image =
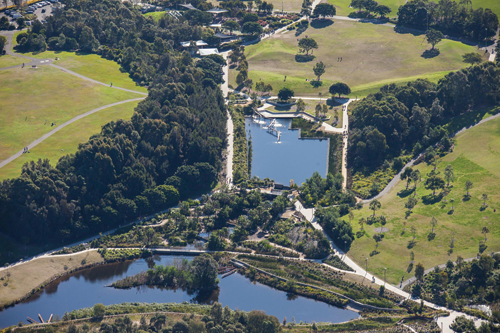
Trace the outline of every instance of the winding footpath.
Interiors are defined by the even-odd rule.
[[[16,53],[12,51],[13,38],[15,31],[9,31],[2,34],[7,37],[7,42],[5,47],[7,55],[18,57],[30,60],[30,62],[23,65],[27,70],[32,66],[40,66],[49,65],[69,74],[93,83],[106,86],[112,89],[116,89],[140,95],[147,96],[147,93],[132,90],[114,86],[110,87],[108,84],[97,81],[79,74],[60,66],[53,64],[53,60],[49,59],[38,59]],[[100,107],[94,109],[79,115],[65,122],[27,145],[28,148],[31,149],[59,131],[69,125],[85,117],[105,109],[115,106],[131,102],[138,101],[145,99],[147,97],[141,97],[121,101],[113,103]],[[22,155],[24,150],[24,148],[11,156],[0,162],[0,169],[6,165]],[[21,64],[16,66],[11,66],[3,68],[0,68],[0,70],[15,68],[23,68]]]

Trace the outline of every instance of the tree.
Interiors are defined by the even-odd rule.
[[[432,228],[432,231],[430,232],[434,233],[434,230],[437,224],[437,219],[433,216],[430,223]]]
[[[84,26],[80,35],[79,42],[78,40],[81,50],[85,52],[93,52],[97,50],[99,46],[99,43],[95,37],[93,33],[92,29],[87,26]]]
[[[454,181],[454,176],[453,167],[449,164],[448,164],[445,169],[444,172],[444,177],[447,182],[447,186],[449,187],[450,182]]]
[[[19,28],[20,30],[25,28],[26,26],[26,21],[24,17],[18,17],[20,18],[16,19],[16,22],[18,26],[18,30]]]
[[[105,314],[105,306],[101,303],[97,303],[99,304],[95,304],[93,308],[93,317],[96,318],[102,318]]]
[[[218,302],[216,302],[212,305],[211,309],[210,314],[214,321],[217,325],[222,323],[223,319],[223,309],[222,305]]]
[[[358,223],[360,226],[362,231],[363,229],[364,231],[364,224],[366,223],[366,219],[364,218],[360,218]]]
[[[4,48],[7,42],[7,38],[4,36],[0,36],[0,55],[3,54],[4,50]]]
[[[196,280],[195,285],[201,286],[200,289],[212,289],[216,285],[218,268],[218,263],[208,254],[202,254],[194,258],[191,265],[191,269],[194,274]]]
[[[313,68],[314,73],[317,77],[317,81],[320,81],[320,77],[325,73],[325,69],[326,67],[322,61],[321,60],[318,64],[317,62]]]
[[[377,5],[374,10],[374,12],[378,14],[383,18],[392,11],[391,8],[385,5]]]
[[[400,179],[402,180],[407,180],[406,189],[408,189],[409,185],[412,180],[412,178],[411,176],[413,172],[413,169],[410,167],[406,167],[402,173],[401,172]]]
[[[315,107],[315,114],[316,118],[319,118],[320,116],[320,114],[322,110],[321,104],[318,103]]]
[[[435,195],[435,191],[444,187],[445,183],[443,179],[436,175],[435,175],[428,177],[425,183],[425,188],[433,191],[432,195]]]
[[[434,50],[435,46],[436,45],[441,41],[443,37],[443,33],[441,31],[433,29],[429,29],[426,33],[427,42],[432,45],[432,49]]]
[[[229,20],[225,22],[222,25],[223,28],[229,30],[230,32],[231,33],[236,30],[239,30],[240,28],[240,27],[239,23],[233,20]]]
[[[294,91],[286,87],[284,87],[279,91],[278,96],[279,100],[283,101],[287,101],[294,96]]]
[[[335,7],[331,4],[327,3],[320,3],[314,8],[313,15],[316,16],[323,16],[324,18],[327,16],[332,16],[336,15],[336,11]]]
[[[414,182],[415,185],[414,186],[415,191],[414,192],[414,197],[416,194],[416,190],[418,182],[422,181],[421,180],[421,175],[419,170],[417,169],[412,172],[411,177]]]
[[[256,36],[262,34],[263,30],[262,26],[257,22],[248,22],[244,23],[241,29],[241,32],[245,34],[250,34],[248,35]]]
[[[417,229],[413,226],[411,228],[411,232],[413,235],[413,240],[415,240],[416,236]]]
[[[305,110],[306,106],[305,102],[301,99],[298,99],[295,104],[297,112],[303,112]]]
[[[405,207],[411,211],[415,207],[418,202],[416,198],[410,196],[407,201],[405,205]]]
[[[416,266],[415,269],[415,276],[418,281],[422,281],[425,271],[423,264],[419,262]]]
[[[482,56],[481,54],[474,52],[470,52],[472,53],[467,53],[463,55],[463,61],[464,63],[468,63],[472,65],[481,63],[483,61]]]
[[[189,327],[187,323],[183,321],[179,321],[175,323],[172,328],[172,333],[189,333],[190,331]],[[127,316],[126,318],[128,318]]]
[[[318,45],[316,41],[312,38],[305,37],[307,38],[301,38],[298,44],[299,48],[300,48],[306,52],[306,55],[308,55],[310,50],[319,48],[318,47]]]
[[[486,207],[486,202],[488,199],[488,195],[484,193],[482,194],[483,206],[484,207]]]
[[[376,199],[375,199],[371,201],[369,205],[370,210],[373,210],[373,217],[375,217],[375,211],[381,208],[381,203]]]
[[[332,84],[329,89],[329,93],[333,95],[338,94],[339,99],[343,93],[343,95],[348,95],[351,93],[351,89],[350,88],[347,84],[341,82],[337,82],[337,83]]]
[[[486,237],[486,234],[489,233],[489,229],[485,226],[481,229],[483,230],[481,231],[484,236],[485,240],[484,238],[485,243],[487,239]]]
[[[467,180],[465,184],[465,190],[467,191],[466,195],[469,196],[470,196],[469,190],[473,187],[473,182],[469,180]]]

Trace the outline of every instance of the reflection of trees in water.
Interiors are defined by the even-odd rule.
[[[200,291],[195,297],[190,300],[191,303],[206,304],[211,305],[219,300],[220,288],[215,288],[217,289],[206,291]]]
[[[128,260],[126,261],[120,262],[98,266],[78,272],[73,275],[68,276],[70,277],[73,276],[77,278],[83,277],[86,282],[94,283],[111,279],[111,278],[122,275],[128,271],[130,266],[134,261],[132,260]]]
[[[297,299],[298,297],[298,295],[292,293],[288,293],[288,291],[286,294],[287,300],[291,301]]]

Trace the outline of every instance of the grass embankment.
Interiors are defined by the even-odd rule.
[[[0,57],[0,68],[3,68],[13,66],[20,65],[24,62],[26,62],[26,60],[24,59],[8,55],[3,55],[1,56]]]
[[[313,116],[317,115],[315,109],[316,105],[320,104],[322,106],[326,104],[328,108],[328,111],[325,116],[331,118],[325,122],[335,127],[340,128],[342,127],[343,118],[342,105],[331,99],[322,98],[321,101],[318,97],[318,100],[303,100],[306,106],[305,112]],[[275,106],[273,105],[265,109],[274,112],[296,112],[296,105],[288,106]],[[339,122],[335,123],[335,118],[336,114],[338,117],[338,121]],[[337,114],[334,112],[337,111]]]
[[[162,11],[160,12],[151,12],[143,14],[146,17],[152,17],[155,22],[157,22],[163,17],[166,15],[166,12]]]
[[[100,254],[95,250],[71,255],[43,257],[0,271],[0,278],[2,279],[0,287],[0,307],[9,304],[25,296],[35,290],[43,284],[54,277],[58,276],[85,265],[100,263],[104,261]]]
[[[347,83],[352,89],[351,97],[362,97],[389,83],[401,83],[419,78],[427,78],[435,82],[448,72],[463,68],[462,55],[468,52],[475,52],[476,48],[455,41],[444,40],[437,46],[441,52],[439,56],[429,59],[422,57],[423,52],[429,48],[424,35],[396,33],[392,27],[363,23],[337,20],[328,27],[323,23],[314,23],[304,32],[298,36],[293,32],[278,35],[246,48],[245,54],[249,64],[249,77],[255,82],[261,80],[272,85],[275,94],[285,86],[294,90],[296,96],[317,96],[320,91],[326,97],[330,84],[339,81]],[[320,47],[314,51],[315,60],[307,62],[297,62],[295,57],[299,50],[297,39],[306,36],[314,38]],[[322,77],[322,86],[316,88],[311,85],[311,80],[316,80],[312,68],[319,60],[326,64],[326,72]],[[236,73],[231,73],[229,82],[236,88],[235,80]],[[343,57],[342,62],[338,62],[339,57]]]
[[[308,288],[297,285],[293,282],[298,282],[316,286],[341,294],[362,303],[382,307],[393,308],[396,301],[400,300],[399,296],[386,292],[382,298],[378,293],[378,288],[371,288],[366,280],[364,285],[357,275],[338,272],[319,264],[308,261],[289,260],[287,259],[280,260],[272,258],[260,257],[248,255],[238,255],[238,259],[274,275],[287,279],[287,283],[282,282],[263,274],[259,273],[251,268],[246,270],[246,275],[260,282],[285,291],[296,292],[302,296],[311,297],[333,305],[340,305],[345,304],[346,299],[334,295],[324,291],[315,291]]]
[[[28,56],[41,59],[50,59],[54,60],[57,56],[59,59],[54,64],[65,68],[92,79],[107,84],[113,83],[113,86],[134,90],[140,92],[146,93],[147,89],[138,85],[132,80],[127,72],[123,70],[119,64],[114,61],[103,58],[96,54],[91,54],[60,51],[47,51],[40,53],[21,53]]]
[[[54,129],[51,124],[59,125],[80,114],[105,105],[139,96],[119,90],[110,88],[80,79],[49,66],[44,66],[36,69],[24,69],[18,68],[0,71],[0,80],[2,84],[2,97],[0,101],[0,118],[0,160],[4,160],[46,133]]]
[[[101,128],[107,123],[121,119],[127,120],[131,118],[135,108],[139,102],[137,101],[115,106],[100,111],[77,121],[62,129],[35,147],[30,150],[30,154],[24,154],[0,169],[0,179],[14,178],[20,175],[23,164],[33,160],[44,159],[48,158],[54,166],[62,156],[75,153],[77,151],[79,144],[86,142],[93,135],[100,132]]]
[[[437,169],[442,177],[445,167],[449,164],[453,166],[455,181],[450,184],[449,193],[441,201],[424,203],[424,198],[433,192],[424,188],[425,179],[433,167],[422,163],[417,166],[423,178],[422,182],[418,184],[416,194],[418,202],[409,218],[405,219],[405,206],[408,196],[398,195],[406,186],[406,182],[400,182],[386,195],[381,199],[382,209],[376,215],[386,215],[388,223],[384,226],[389,229],[377,249],[380,253],[371,257],[368,254],[375,249],[374,230],[381,225],[364,225],[365,235],[355,240],[348,255],[362,266],[366,265],[364,258],[368,257],[368,270],[381,277],[385,274],[383,269],[387,267],[387,280],[392,283],[398,283],[404,275],[405,280],[415,274],[413,270],[408,272],[410,264],[410,252],[414,251],[415,263],[421,262],[426,269],[445,263],[449,259],[455,261],[458,254],[464,258],[474,257],[479,252],[479,242],[485,239],[481,231],[484,226],[488,228],[486,253],[500,250],[500,229],[495,227],[495,222],[499,220],[500,208],[500,130],[500,117],[463,132],[456,137],[456,144],[453,152],[443,157]],[[353,232],[361,231],[357,221],[362,217],[366,217],[372,213],[366,205],[361,211],[354,211]],[[465,191],[464,187],[467,180],[473,181],[470,200],[464,200]],[[428,239],[431,229],[430,223],[433,216],[437,219],[434,239]],[[460,128],[459,124],[467,123],[467,119],[458,118],[449,126]],[[488,112],[484,111],[466,117],[479,119],[487,116]],[[487,208],[482,210],[482,193],[488,195]],[[411,247],[410,242],[413,238],[411,231],[412,226],[416,228],[415,246]],[[447,254],[454,237],[454,247],[452,255]],[[450,200],[454,199],[454,211]]]

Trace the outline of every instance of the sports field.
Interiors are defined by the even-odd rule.
[[[415,264],[421,261],[426,269],[445,263],[449,259],[455,261],[458,255],[467,258],[473,257],[479,252],[479,242],[485,238],[481,231],[484,226],[488,228],[486,253],[500,250],[500,230],[497,225],[500,218],[500,132],[500,117],[458,134],[453,152],[443,157],[437,169],[442,177],[445,168],[449,163],[454,169],[455,180],[451,185],[449,194],[437,202],[426,202],[426,198],[432,191],[425,189],[424,184],[428,174],[434,167],[423,163],[418,165],[423,181],[417,185],[416,197],[418,202],[411,215],[405,220],[405,204],[411,194],[397,194],[406,188],[406,182],[401,182],[389,193],[381,199],[382,209],[375,213],[385,215],[389,221],[384,227],[389,228],[377,249],[380,253],[370,256],[371,252],[377,248],[373,236],[378,225],[364,225],[365,235],[355,240],[348,255],[363,266],[368,257],[368,269],[380,277],[384,275],[384,267],[387,267],[387,279],[392,283],[399,283],[403,275],[405,280],[414,275],[414,270],[408,272],[411,250],[415,254]],[[355,217],[352,223],[355,233],[360,231],[359,218],[373,214],[366,205],[361,211],[354,211]],[[464,200],[466,180],[473,181],[470,200]],[[433,216],[438,220],[434,239],[428,239],[431,230],[431,220]],[[416,228],[415,244],[412,248],[410,242],[413,238],[411,227]],[[488,194],[487,207],[483,208],[482,194]],[[453,253],[448,254],[453,237],[454,245]],[[487,117],[487,113],[481,112],[476,119]],[[451,199],[454,199],[452,212]],[[409,188],[413,189],[413,182]]]
[[[352,89],[351,97],[361,97],[375,91],[383,85],[393,82],[401,83],[419,78],[427,78],[436,82],[448,72],[466,67],[462,60],[462,54],[476,51],[474,47],[450,40],[444,40],[437,46],[442,53],[435,58],[425,58],[421,55],[429,48],[424,36],[407,33],[396,33],[392,27],[365,23],[338,20],[328,26],[314,24],[299,36],[293,31],[266,39],[259,43],[247,47],[245,51],[249,65],[249,77],[255,82],[261,80],[272,85],[274,95],[283,87],[288,87],[295,91],[295,96],[317,96],[319,92],[327,95],[329,86],[333,83],[339,81],[347,83]],[[299,51],[298,39],[307,36],[313,38],[317,41],[319,48],[314,51],[315,60],[307,62],[298,62],[295,57]],[[315,87],[310,83],[315,77],[312,69],[317,61],[323,61],[326,66],[326,72],[321,78],[323,86]],[[230,83],[235,86],[236,70],[230,70]]]
[[[58,161],[62,156],[75,153],[80,143],[86,142],[93,134],[100,133],[101,127],[110,122],[120,119],[130,119],[138,102],[129,102],[124,104],[111,107],[97,112],[73,123],[62,129],[35,147],[31,149],[29,154],[24,154],[0,169],[0,180],[3,179],[18,177],[21,173],[21,169],[24,163],[31,161],[36,161],[39,159],[49,159],[51,164],[55,166]]]
[[[23,69],[19,68],[0,71],[0,81],[2,85],[0,104],[0,157],[0,161],[12,155],[34,140],[53,129],[52,124],[59,125],[80,114],[107,104],[142,96],[100,85],[76,77],[49,66],[43,66],[36,69],[27,68]]]

